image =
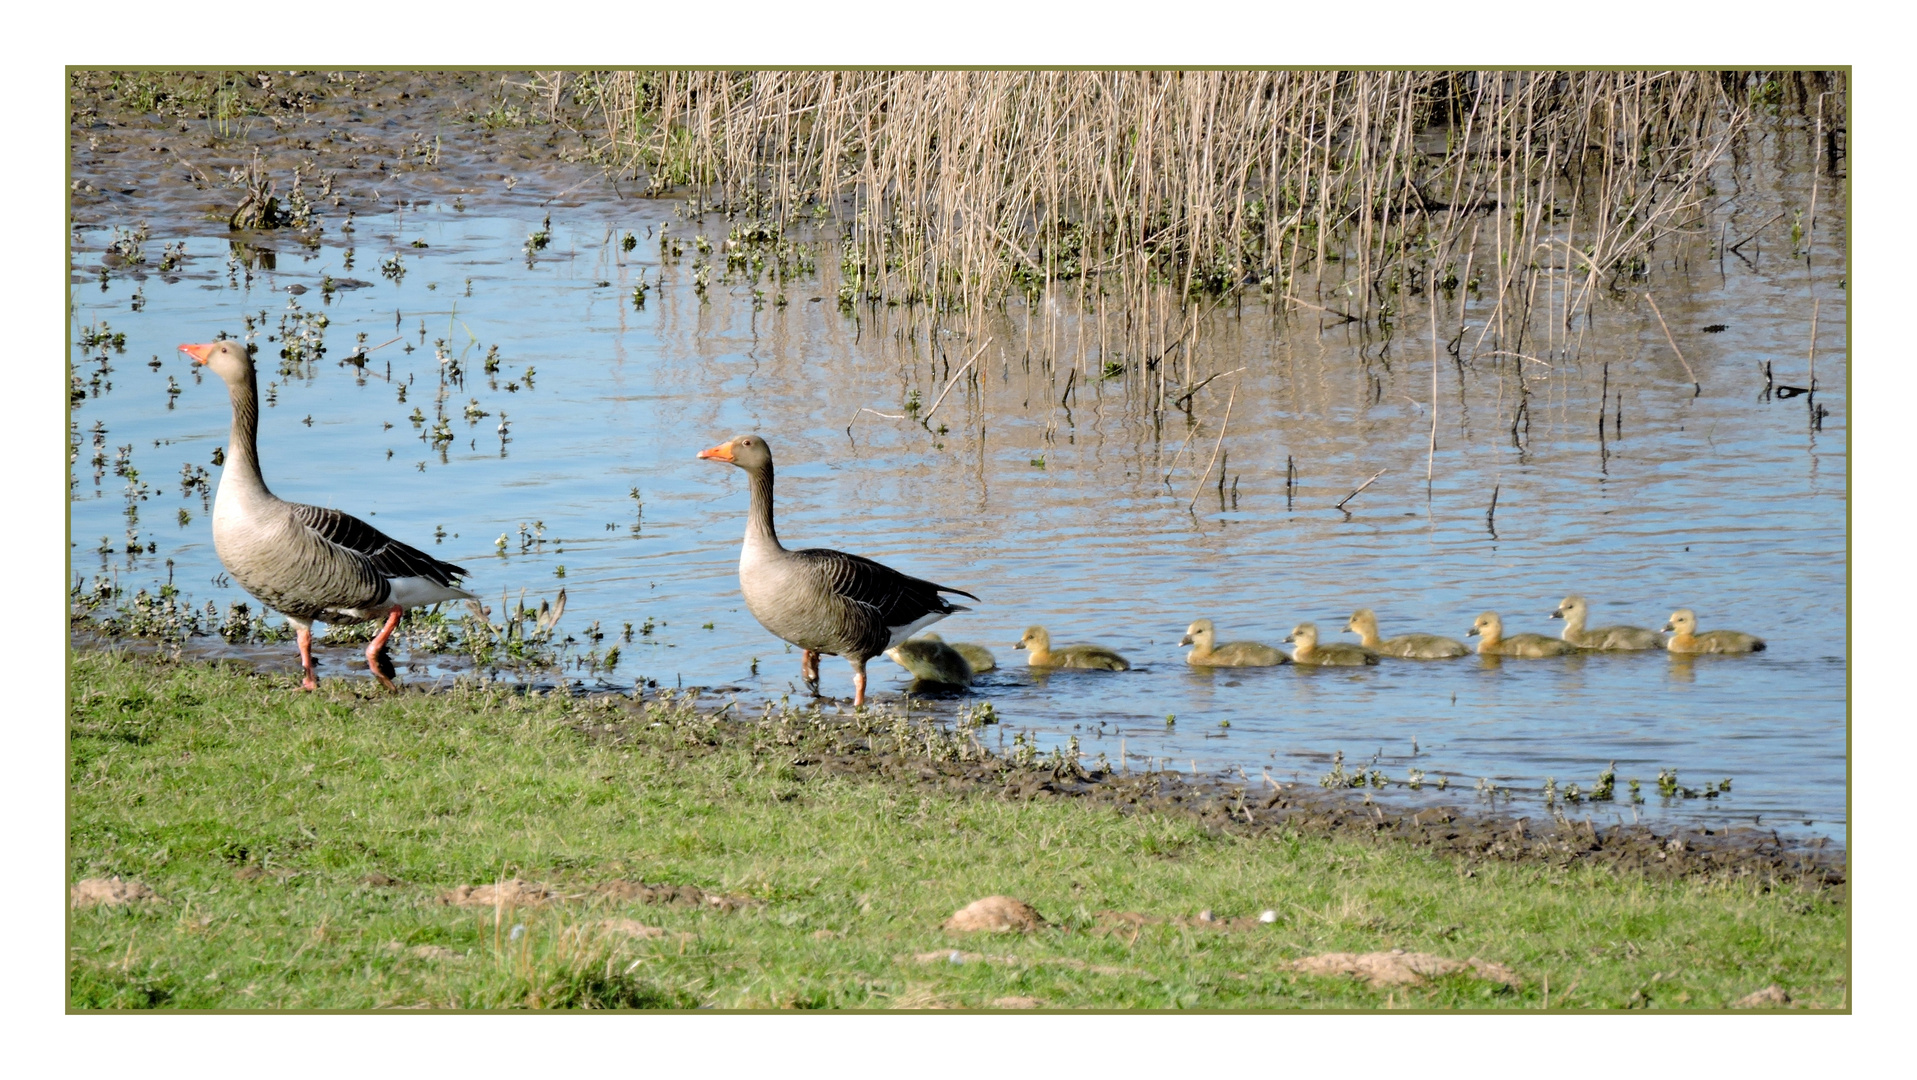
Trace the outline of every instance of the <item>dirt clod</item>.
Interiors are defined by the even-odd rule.
[[[1789,1007],[1792,1002],[1791,997],[1777,985],[1773,983],[1731,1003],[1730,1007],[1745,1009],[1782,1008]]]
[[[158,901],[159,897],[150,887],[136,880],[124,880],[116,876],[109,879],[94,878],[82,880],[70,888],[70,903],[75,909],[104,905],[112,906],[140,902]]]
[[[1363,977],[1374,987],[1417,984],[1427,980],[1467,971],[1477,977],[1516,987],[1523,985],[1518,976],[1505,966],[1474,957],[1462,961],[1430,954],[1395,949],[1385,952],[1357,953],[1331,953],[1308,957],[1283,965],[1285,969],[1313,975],[1341,975]]]
[[[988,1005],[993,1008],[1012,1009],[1034,1009],[1042,1006],[1042,1002],[1037,998],[1025,996],[1005,996],[991,1000]]]
[[[360,883],[375,887],[389,887],[401,884],[400,880],[380,872],[373,872],[363,877]]]
[[[959,910],[942,925],[945,930],[951,932],[1032,932],[1043,926],[1045,922],[1034,907],[1010,896],[994,895],[979,899]]]
[[[528,883],[515,878],[500,883],[476,886],[461,886],[440,895],[440,902],[456,906],[470,907],[487,906],[536,906],[560,899],[560,894],[540,885]]]

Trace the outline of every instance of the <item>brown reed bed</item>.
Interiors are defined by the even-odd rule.
[[[1821,131],[1848,90],[1843,73],[1462,71],[625,71],[545,74],[536,79],[553,116],[577,125],[609,166],[643,177],[655,193],[694,187],[703,201],[786,227],[832,218],[841,227],[841,304],[908,308],[979,335],[988,314],[1048,297],[1071,301],[1080,356],[1097,356],[1087,373],[1142,373],[1161,405],[1191,382],[1189,343],[1205,312],[1252,296],[1389,335],[1410,297],[1464,289],[1497,302],[1475,346],[1522,355],[1534,324],[1559,334],[1603,291],[1619,294],[1648,276],[1653,248],[1672,234],[1710,233],[1710,173],[1758,111],[1790,106],[1818,113]],[[1159,361],[1184,357],[1182,385]]]

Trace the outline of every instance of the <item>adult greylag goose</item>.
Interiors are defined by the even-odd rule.
[[[994,655],[985,646],[973,643],[955,642],[949,646],[963,657],[975,675],[995,670],[997,666]],[[938,633],[928,632],[920,636],[924,640],[943,643],[943,639]]]
[[[1672,653],[1694,654],[1699,653],[1745,653],[1763,651],[1768,647],[1762,639],[1750,634],[1731,630],[1715,630],[1697,633],[1695,613],[1689,609],[1680,609],[1673,612],[1664,629],[1672,633],[1665,647]]]
[[[1518,633],[1507,637],[1503,633],[1501,617],[1496,612],[1483,612],[1475,621],[1467,636],[1480,636],[1477,652],[1481,655],[1532,658],[1560,656],[1578,652],[1576,647],[1562,640],[1535,633]]]
[[[1586,630],[1588,608],[1586,600],[1580,596],[1569,596],[1564,599],[1559,606],[1549,617],[1564,620],[1566,624],[1561,636],[1564,641],[1583,649],[1606,651],[1629,651],[1654,649],[1664,646],[1664,639],[1658,632],[1643,628],[1627,626],[1612,626]]]
[[[1112,650],[1100,646],[1079,644],[1062,646],[1054,649],[1051,645],[1048,631],[1039,625],[1027,629],[1014,647],[1028,650],[1027,661],[1029,667],[1042,668],[1066,668],[1123,671],[1129,670],[1131,665],[1123,656]]]
[[[383,686],[394,688],[384,648],[404,609],[450,600],[476,598],[458,585],[468,571],[391,538],[361,520],[337,510],[284,501],[265,486],[257,456],[258,403],[255,367],[244,347],[231,339],[178,347],[220,377],[228,387],[232,408],[231,437],[215,499],[212,528],[217,555],[231,577],[264,605],[281,613],[295,628],[306,690],[317,686],[311,651],[311,623],[384,618],[384,624],[366,647],[369,666]]]
[[[958,651],[932,634],[898,643],[886,650],[884,655],[907,670],[917,682],[949,686],[965,686],[971,683],[974,672],[966,658]]]
[[[1299,624],[1285,640],[1296,644],[1291,658],[1295,664],[1323,666],[1354,666],[1377,665],[1380,657],[1370,649],[1347,643],[1319,643],[1316,625],[1308,622]]]
[[[1200,667],[1250,667],[1273,666],[1289,663],[1291,659],[1280,650],[1260,643],[1245,641],[1216,644],[1215,629],[1211,619],[1200,619],[1191,623],[1179,644],[1195,646],[1186,658],[1188,665]]]
[[[1383,656],[1403,658],[1434,659],[1464,657],[1469,651],[1466,646],[1449,638],[1433,634],[1415,633],[1396,636],[1388,639],[1381,638],[1373,609],[1363,608],[1355,611],[1348,621],[1346,631],[1358,634],[1364,647]]]
[[[808,689],[818,694],[820,654],[844,656],[854,668],[855,709],[864,705],[867,661],[908,639],[914,632],[966,607],[948,602],[940,593],[951,593],[978,600],[969,592],[915,578],[859,556],[824,548],[787,550],[777,538],[773,518],[774,465],[770,449],[763,437],[747,434],[700,452],[698,458],[730,463],[744,470],[749,478],[750,501],[740,563],[740,586],[749,611],[769,632],[803,649],[802,674]]]

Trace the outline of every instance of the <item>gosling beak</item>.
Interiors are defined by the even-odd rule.
[[[183,344],[178,347],[178,351],[184,352],[191,356],[195,362],[203,365],[209,362],[211,350],[215,347],[215,343],[204,343],[200,344]]]
[[[696,456],[700,459],[721,461],[731,463],[736,463],[733,452],[733,443],[730,441],[702,451]]]
[[[1192,635],[1186,634],[1181,639],[1179,643],[1181,646],[1194,644],[1194,639]]]
[[[1295,635],[1287,635],[1283,640],[1287,643],[1295,643]]]
[[[1555,610],[1547,617],[1554,619],[1560,619],[1564,618],[1563,609]]]
[[[1667,622],[1661,629],[1665,632],[1675,632],[1675,625]]]
[[[1478,627],[1474,625],[1472,628],[1467,631],[1467,636],[1478,636],[1480,632]]]

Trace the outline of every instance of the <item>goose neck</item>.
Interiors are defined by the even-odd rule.
[[[747,522],[746,539],[748,543],[766,544],[774,548],[780,547],[773,520],[773,499],[774,477],[770,463],[760,467],[747,469],[750,492],[750,502]]]
[[[221,483],[222,488],[230,484],[248,494],[270,495],[259,467],[257,445],[258,413],[258,399],[255,375],[249,370],[242,382],[229,385],[232,413],[230,437]]]

